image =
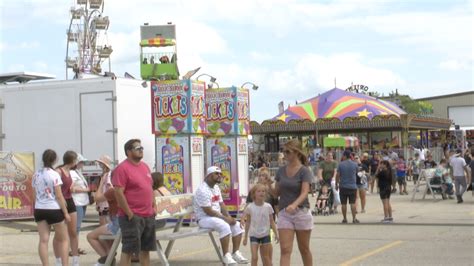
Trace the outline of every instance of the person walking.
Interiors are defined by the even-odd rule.
[[[352,218],[353,223],[359,223],[359,221],[356,217],[357,212],[355,203],[356,199],[357,188],[356,178],[358,167],[357,163],[351,160],[351,155],[350,151],[345,150],[343,154],[342,161],[338,166],[336,180],[336,189],[340,189],[341,206],[343,218],[342,223],[347,223],[347,202],[349,202],[351,208]]]
[[[239,263],[248,263],[248,259],[245,258],[239,250],[242,238],[243,230],[240,223],[230,216],[224,203],[219,186],[223,179],[222,170],[216,166],[212,166],[207,169],[205,180],[196,190],[193,203],[198,225],[202,228],[211,228],[218,232],[223,253],[223,263],[226,265],[231,265]],[[229,251],[231,239],[232,240],[233,250],[232,255]]]
[[[243,245],[246,246],[248,237],[250,234],[251,250],[252,257],[251,260],[251,266],[258,266],[258,255],[260,250],[261,259],[264,266],[272,266],[272,248],[270,230],[273,230],[274,237],[277,244],[279,240],[276,225],[273,216],[274,212],[272,207],[269,203],[265,202],[268,197],[269,191],[266,185],[259,183],[254,186],[250,192],[251,197],[253,201],[245,208],[244,213],[246,218],[245,229],[245,234],[243,242]]]
[[[357,189],[356,198],[356,209],[357,207],[357,200],[360,199],[361,209],[361,213],[365,213],[366,201],[366,193],[368,186],[368,175],[369,169],[366,164],[362,163],[360,157],[356,155],[354,158],[354,162],[357,163],[358,167],[356,178]]]
[[[79,242],[77,230],[77,213],[76,206],[72,197],[73,180],[70,173],[72,169],[76,166],[77,160],[77,153],[73,151],[66,151],[63,156],[63,165],[59,166],[56,171],[60,174],[62,182],[61,189],[66,202],[67,209],[70,216],[70,221],[66,223],[68,231],[72,258],[72,266],[79,266],[79,252],[78,248]]]
[[[379,191],[380,197],[382,201],[384,214],[384,219],[380,222],[387,223],[392,223],[393,221],[391,204],[390,203],[391,187],[393,175],[392,172],[392,168],[390,164],[387,160],[381,162],[376,174],[378,181]]]
[[[84,162],[87,161],[81,154],[78,154],[78,158],[76,166],[71,169],[70,173],[73,183],[71,190],[73,199],[76,206],[77,216],[76,231],[79,236],[81,225],[86,213],[87,205],[89,205],[89,196],[88,194],[90,191],[88,183],[84,176],[82,174],[82,167],[84,166]],[[78,247],[78,251],[81,256],[87,253],[83,250]],[[69,254],[72,256],[72,253]]]
[[[131,265],[132,256],[138,255],[141,265],[150,265],[150,256],[149,251],[156,251],[155,218],[155,199],[153,195],[152,180],[150,169],[147,164],[142,161],[144,149],[139,139],[129,139],[124,146],[124,150],[127,158],[116,167],[112,175],[112,183],[114,187],[116,199],[119,207],[118,211],[119,223],[122,235],[122,251],[120,261],[120,266]]]
[[[369,180],[370,192],[371,194],[374,193],[373,190],[376,182],[376,178],[375,175],[379,165],[380,160],[380,156],[379,153],[375,152],[374,152],[371,159],[370,160],[370,168],[369,166],[370,172],[370,182]]]
[[[319,181],[330,186],[333,192],[333,211],[337,214],[337,207],[340,200],[339,191],[336,189],[335,184],[338,163],[334,159],[332,152],[328,152],[324,160],[322,160],[319,164],[317,175],[318,175]]]
[[[462,155],[462,150],[458,149],[452,157],[448,157],[446,150],[444,155],[449,159],[449,163],[453,171],[453,175],[455,183],[455,188],[457,200],[457,203],[463,203],[463,199],[462,197],[467,188],[467,184],[470,174],[470,170],[465,161]]]
[[[302,151],[300,142],[296,140],[291,140],[284,145],[284,152],[287,163],[285,167],[280,167],[277,172],[275,179],[276,181],[274,195],[279,196],[279,212],[277,226],[280,239],[280,249],[281,253],[280,266],[289,266],[292,252],[295,234],[302,259],[305,266],[309,266],[313,265],[313,258],[310,246],[310,240],[313,224],[313,217],[310,211],[310,207],[308,199],[308,194],[310,191],[310,186],[313,178],[307,166],[307,157]]]
[[[38,251],[42,265],[45,266],[49,265],[48,254],[48,248],[51,226],[54,228],[53,248],[55,257],[55,265],[69,265],[68,251],[69,247],[67,227],[64,221],[69,222],[71,219],[66,207],[66,203],[62,194],[61,188],[62,182],[60,175],[54,170],[53,166],[57,160],[57,155],[55,151],[48,149],[43,152],[42,156],[43,168],[36,172],[32,179],[32,184],[35,202],[34,203],[34,218],[37,226],[39,237]]]

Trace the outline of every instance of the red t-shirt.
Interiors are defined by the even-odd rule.
[[[123,188],[124,194],[128,204],[132,212],[137,215],[146,217],[154,215],[154,210],[152,204],[154,199],[153,195],[152,180],[149,168],[145,163],[141,162],[137,165],[134,164],[128,160],[125,160],[116,167],[112,174],[112,183],[114,187],[119,187]],[[124,212],[119,206],[118,212],[118,216],[125,216]]]

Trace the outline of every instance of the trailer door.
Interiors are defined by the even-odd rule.
[[[102,155],[106,155],[111,156],[112,160],[116,160],[115,142],[116,132],[114,121],[114,99],[112,90],[103,92],[80,93],[80,113],[81,145],[81,152],[87,159],[92,160],[97,159]]]

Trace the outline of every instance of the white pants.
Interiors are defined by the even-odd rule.
[[[229,225],[228,223],[221,219],[216,217],[207,217],[200,219],[198,222],[199,227],[213,229],[219,233],[219,238],[221,239],[229,235],[230,234],[232,234],[232,237],[242,234],[244,231],[241,227],[239,222],[237,220],[235,225]]]

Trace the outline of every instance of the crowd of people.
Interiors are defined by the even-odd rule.
[[[462,196],[472,181],[474,162],[470,153],[459,151],[445,151],[445,158],[435,163],[429,153],[423,155],[426,159],[422,160],[419,152],[407,162],[402,155],[391,153],[357,154],[349,150],[344,151],[340,162],[335,161],[333,152],[328,152],[319,160],[316,170],[309,166],[309,161],[298,140],[291,140],[284,145],[281,165],[273,178],[264,162],[259,167],[257,184],[252,187],[247,198],[247,204],[240,221],[230,215],[224,203],[219,186],[223,179],[222,170],[216,166],[208,167],[203,183],[195,190],[194,207],[197,223],[201,228],[211,228],[218,232],[223,254],[223,262],[228,265],[249,262],[240,251],[241,243],[245,246],[250,243],[251,265],[257,265],[260,258],[264,265],[272,265],[273,248],[272,241],[278,242],[280,247],[280,265],[290,265],[295,237],[304,265],[312,265],[313,260],[309,242],[313,226],[313,215],[308,197],[316,188],[320,188],[316,202],[316,208],[337,213],[337,206],[341,204],[342,223],[347,223],[347,202],[351,208],[352,223],[360,223],[357,217],[359,202],[361,214],[365,212],[365,193],[373,193],[376,186],[383,206],[383,223],[393,223],[390,195],[398,190],[401,195],[408,195],[406,187],[407,176],[411,176],[416,184],[422,169],[435,168],[433,182],[440,182],[444,198],[451,198],[455,192],[458,204],[463,202]],[[86,160],[83,156],[73,151],[64,152],[62,165],[57,166],[57,153],[49,149],[42,154],[43,168],[34,174],[32,182],[35,193],[34,216],[37,225],[39,237],[38,251],[42,265],[48,265],[48,249],[51,227],[54,228],[53,248],[56,265],[69,265],[69,257],[72,256],[72,265],[79,265],[79,255],[84,254],[84,250],[79,248],[79,235],[87,206],[95,202],[99,219],[99,226],[87,234],[87,240],[98,255],[97,265],[104,265],[112,243],[99,240],[100,235],[115,235],[120,229],[122,236],[122,250],[119,265],[130,265],[134,261],[138,261],[143,265],[150,265],[150,252],[157,249],[155,230],[167,221],[155,221],[155,197],[172,195],[164,185],[162,173],[152,171],[142,160],[144,148],[139,139],[131,139],[124,144],[126,159],[113,169],[111,159],[105,155],[95,161],[100,165],[102,172],[97,188],[91,186],[80,172]]]
[[[85,254],[85,250],[79,248],[79,234],[86,211],[88,205],[95,203],[99,218],[99,226],[87,234],[87,239],[92,248],[96,251],[99,257],[96,265],[104,265],[112,243],[108,241],[99,240],[100,235],[115,235],[120,229],[122,234],[122,253],[120,259],[120,265],[131,265],[131,261],[138,261],[143,265],[150,265],[149,251],[156,250],[155,227],[155,196],[172,195],[164,186],[163,176],[159,172],[151,173],[150,169],[143,161],[143,148],[139,139],[131,139],[123,146],[127,159],[122,162],[112,171],[112,163],[111,158],[105,155],[95,161],[100,165],[102,172],[97,189],[89,184],[82,174],[81,169],[87,160],[81,155],[73,151],[67,151],[63,156],[63,164],[56,167],[57,161],[57,153],[49,148],[42,154],[43,168],[36,172],[33,177],[32,184],[35,192],[34,217],[37,224],[39,239],[38,251],[42,265],[49,265],[48,256],[48,249],[51,227],[54,228],[53,248],[55,259],[55,265],[69,265],[69,257],[72,256],[72,266],[80,265],[79,255]]]

